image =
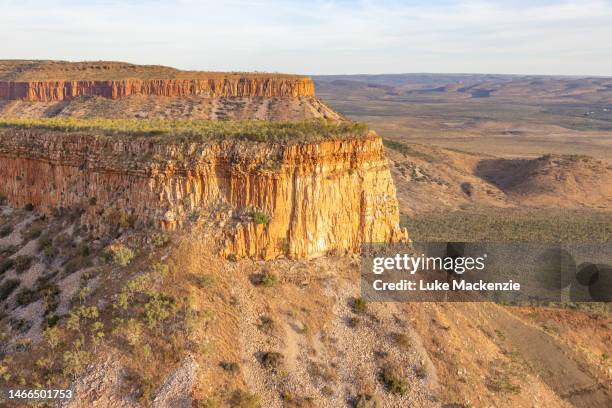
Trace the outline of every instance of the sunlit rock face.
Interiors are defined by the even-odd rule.
[[[400,229],[397,199],[380,138],[374,134],[364,137],[308,143],[281,144],[238,141],[197,142],[153,141],[142,138],[112,137],[77,132],[67,133],[36,129],[5,129],[0,132],[0,191],[11,205],[18,207],[31,204],[40,212],[51,213],[55,208],[80,206],[84,211],[81,221],[94,230],[104,231],[110,217],[127,217],[133,225],[175,229],[185,225],[194,213],[212,211],[221,202],[229,215],[224,223],[220,247],[225,255],[266,259],[282,256],[297,258],[317,256],[333,251],[358,252],[363,242],[385,242],[406,240],[406,233]],[[262,214],[260,220],[254,214]]]
[[[0,99],[9,100],[18,100],[34,102],[52,102],[68,100],[82,96],[98,96],[116,99],[135,95],[175,97],[180,96],[191,96],[195,95],[212,98],[225,97],[293,97],[314,96],[314,85],[312,79],[305,77],[271,77],[260,76],[254,77],[234,75],[226,78],[220,77],[189,79],[134,79],[112,80],[50,80],[28,81],[0,81]]]

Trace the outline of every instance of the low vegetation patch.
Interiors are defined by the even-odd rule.
[[[254,285],[266,287],[273,287],[277,285],[279,281],[278,275],[270,271],[266,271],[260,274],[255,274],[251,276],[251,281]]]
[[[9,235],[13,232],[13,227],[10,225],[5,225],[0,228],[0,237],[5,237]]]
[[[131,262],[135,255],[133,251],[128,247],[122,244],[112,244],[107,247],[105,254],[105,258],[115,264],[119,266],[125,267]]]
[[[16,300],[18,305],[20,306],[24,306],[29,304],[36,300],[37,294],[32,289],[28,288],[23,288],[17,293]]]
[[[274,333],[277,329],[277,325],[273,319],[268,316],[263,316],[260,318],[260,322],[258,326],[259,330],[260,330],[265,333],[270,335]]]
[[[274,371],[278,370],[282,365],[284,360],[284,356],[278,352],[263,352],[261,359],[262,365],[266,368]]]
[[[238,390],[232,396],[229,402],[231,407],[236,408],[257,408],[261,406],[259,397],[253,394],[246,391]]]
[[[354,298],[352,304],[353,313],[362,314],[366,313],[367,309],[367,302],[365,299],[361,298]]]
[[[380,402],[379,398],[373,395],[364,393],[365,394],[360,394],[355,397],[351,405],[355,408],[381,408],[382,406]]]
[[[387,391],[394,394],[405,395],[408,391],[408,384],[406,380],[399,375],[398,370],[394,367],[389,365],[382,367],[382,368],[379,374],[379,379]]]
[[[13,259],[9,258],[0,262],[0,275],[13,268],[15,262]]]
[[[252,214],[253,222],[256,224],[262,224],[266,225],[270,223],[271,217],[265,213],[260,211],[254,211]]]
[[[20,280],[18,279],[7,279],[1,284],[0,285],[0,299],[6,299],[20,284]]]
[[[335,122],[323,120],[310,120],[289,122],[255,121],[221,121],[156,119],[147,121],[127,119],[105,119],[47,118],[45,119],[0,119],[0,127],[6,128],[29,129],[43,129],[64,132],[89,132],[111,136],[118,136],[166,138],[172,140],[206,141],[211,140],[242,140],[260,142],[287,142],[298,141],[313,142],[328,139],[339,139],[361,137],[367,136],[369,132],[368,126],[362,123],[344,122]]]
[[[232,374],[238,373],[240,371],[240,367],[238,363],[234,362],[229,362],[225,361],[220,363],[220,367],[225,371]]]
[[[14,263],[15,271],[19,274],[20,274],[28,270],[32,262],[32,257],[24,255],[20,255],[15,258]]]
[[[478,207],[464,211],[440,212],[421,214],[411,217],[402,217],[401,225],[409,230],[412,238],[415,242],[473,242],[484,241],[501,242],[505,241],[528,242],[612,242],[612,225],[609,220],[609,212],[583,209],[579,210],[549,209],[503,209],[483,207]]]

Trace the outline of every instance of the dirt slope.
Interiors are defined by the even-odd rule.
[[[529,206],[540,207],[609,209],[612,203],[612,167],[606,163],[586,156],[548,155],[535,159],[504,159],[491,156],[457,151],[438,147],[387,141],[387,150],[402,212],[409,214],[416,212],[425,212],[443,208],[458,209],[468,205],[478,205],[502,207]]]
[[[610,208],[612,204],[612,167],[602,162],[586,156],[546,155],[534,160],[497,160],[493,159],[483,160],[478,164],[475,173],[500,188],[512,199],[522,204],[531,205],[563,207],[591,207]]]
[[[245,120],[249,119],[264,120],[300,120],[312,118],[324,118],[334,120],[341,120],[342,116],[334,111],[316,97],[280,98],[204,98],[195,96],[177,97],[167,97],[134,95],[117,100],[112,100],[102,97],[79,97],[68,101],[52,102],[0,101],[0,117],[41,118],[47,117],[108,118],[130,118],[145,119],[158,118],[218,120],[227,119]]]
[[[202,405],[233,406],[256,400],[264,407],[351,407],[359,401],[382,407],[514,407],[518,406],[561,407],[605,407],[611,396],[609,353],[610,319],[567,309],[562,316],[546,309],[514,309],[486,303],[459,304],[431,303],[355,303],[359,295],[359,258],[331,255],[312,260],[228,261],[215,255],[208,229],[170,236],[168,244],[151,244],[151,240],[138,238],[140,232],[128,232],[119,241],[138,250],[135,260],[127,266],[111,266],[100,255],[100,242],[91,238],[68,213],[56,219],[40,219],[28,211],[3,209],[2,222],[13,230],[0,241],[0,246],[15,245],[1,259],[31,256],[31,264],[18,272],[11,266],[0,280],[19,279],[19,284],[2,303],[3,317],[0,328],[10,340],[3,344],[1,366],[11,365],[28,382],[47,374],[54,381],[64,377],[79,390],[77,399],[67,406],[135,407],[150,403],[153,407]],[[87,364],[77,370],[66,357],[78,346],[68,340],[50,347],[45,312],[52,304],[59,319],[56,327],[63,338],[74,331],[68,311],[96,305],[104,334],[100,343],[92,344],[90,326],[84,317],[79,330],[86,344]],[[188,301],[190,313],[183,318],[180,312],[152,330],[145,324],[151,315],[120,306],[120,295],[131,287],[134,305],[160,293]],[[42,281],[56,288],[57,304],[36,296]],[[61,265],[69,253],[78,254],[79,264]],[[385,383],[381,377],[384,370],[392,370],[395,383]],[[61,249],[57,255],[40,247],[47,241]],[[151,284],[139,289],[135,283],[149,275]],[[132,330],[114,330],[127,322],[135,326]],[[262,285],[264,275],[277,277]],[[28,288],[34,290],[34,297],[27,298]]]

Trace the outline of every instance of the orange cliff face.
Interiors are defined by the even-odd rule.
[[[97,96],[115,99],[136,95],[157,96],[188,96],[197,95],[214,98],[219,97],[291,97],[314,96],[314,83],[309,77],[263,75],[251,76],[230,75],[226,77],[214,76],[210,78],[188,79],[132,79],[110,80],[44,80],[22,81],[0,81],[0,99],[9,100],[18,100],[34,102],[52,102],[68,100],[81,96]]]
[[[284,145],[234,141],[204,142],[178,142],[92,135],[81,133],[64,133],[33,129],[24,130],[0,129],[0,191],[14,207],[29,204],[48,214],[55,208],[80,206],[85,209],[82,221],[98,231],[103,231],[110,215],[123,215],[133,220],[136,226],[153,224],[169,229],[180,227],[195,213],[213,213],[220,208],[231,213],[221,229],[220,249],[225,255],[269,259],[284,255],[295,258],[316,256],[332,251],[359,252],[362,243],[406,240],[406,233],[399,228],[399,212],[394,188],[380,138],[374,135],[362,138]],[[267,222],[256,223],[255,212],[266,214]]]

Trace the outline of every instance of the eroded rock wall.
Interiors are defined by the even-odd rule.
[[[19,100],[35,102],[48,102],[68,100],[81,96],[98,96],[116,99],[133,95],[166,96],[172,97],[197,95],[214,98],[223,97],[289,97],[314,96],[314,85],[312,79],[305,77],[237,77],[233,76],[225,78],[195,79],[136,79],[114,80],[83,80],[0,81],[0,99],[9,100]]]
[[[126,215],[138,225],[152,224],[171,229],[180,226],[195,212],[208,211],[214,203],[223,202],[231,209],[232,217],[225,226],[223,248],[224,254],[267,259],[283,255],[294,257],[310,257],[336,250],[358,252],[363,242],[382,242],[403,240],[406,233],[399,228],[399,212],[394,188],[380,138],[376,136],[305,144],[280,145],[233,141],[207,142],[174,142],[34,130],[0,130],[0,191],[14,207],[31,203],[40,211],[49,212],[58,207],[82,206],[85,210],[82,221],[97,229],[110,216]],[[257,223],[250,216],[255,210],[269,215],[269,222]]]

